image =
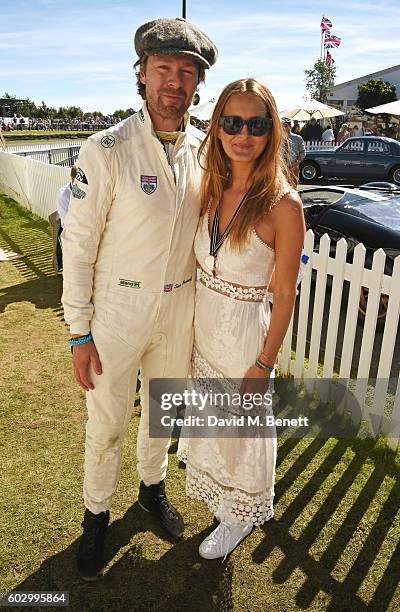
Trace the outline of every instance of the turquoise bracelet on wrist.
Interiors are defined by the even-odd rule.
[[[75,346],[85,344],[93,340],[92,334],[90,332],[89,334],[82,336],[81,336],[74,338],[70,338],[69,340],[69,344],[71,348]]]
[[[264,363],[258,359],[256,359],[255,364],[257,367],[270,373],[274,372],[275,366],[271,366]]]

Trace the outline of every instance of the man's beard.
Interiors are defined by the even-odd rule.
[[[147,100],[150,107],[160,116],[166,119],[178,119],[182,118],[187,110],[188,105],[184,96],[180,97],[173,104],[165,104],[162,99],[162,93],[170,93],[165,91],[158,93],[157,97],[150,96]],[[171,95],[180,95],[173,92],[171,92]]]

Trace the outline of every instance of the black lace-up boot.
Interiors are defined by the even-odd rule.
[[[93,581],[100,575],[105,564],[103,556],[106,532],[109,521],[109,511],[95,515],[86,508],[83,523],[82,521],[83,533],[80,540],[77,561],[78,570],[80,575],[84,580]]]
[[[174,539],[180,539],[184,531],[184,523],[182,517],[167,499],[165,491],[165,480],[157,484],[147,486],[141,481],[140,486],[138,501],[141,508],[150,513],[159,521]]]

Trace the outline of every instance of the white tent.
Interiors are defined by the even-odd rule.
[[[344,115],[345,113],[333,107],[331,107],[316,100],[313,99],[305,101],[290,109],[280,112],[279,115],[289,119],[301,121],[306,121],[312,118],[318,119],[327,118]]]
[[[373,114],[377,114],[386,113],[392,115],[400,115],[400,100],[399,100],[392,102],[374,107],[373,107],[366,109],[366,111]]]
[[[207,102],[189,108],[189,113],[193,116],[201,120],[207,120],[211,119],[212,114],[216,104],[216,100],[211,100]]]

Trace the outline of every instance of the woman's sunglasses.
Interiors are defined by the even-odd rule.
[[[243,119],[239,116],[221,116],[219,120],[219,124],[227,135],[238,135],[242,130],[244,125],[247,125],[249,134],[253,136],[263,136],[272,129],[273,122],[270,117],[253,117],[249,119]]]

